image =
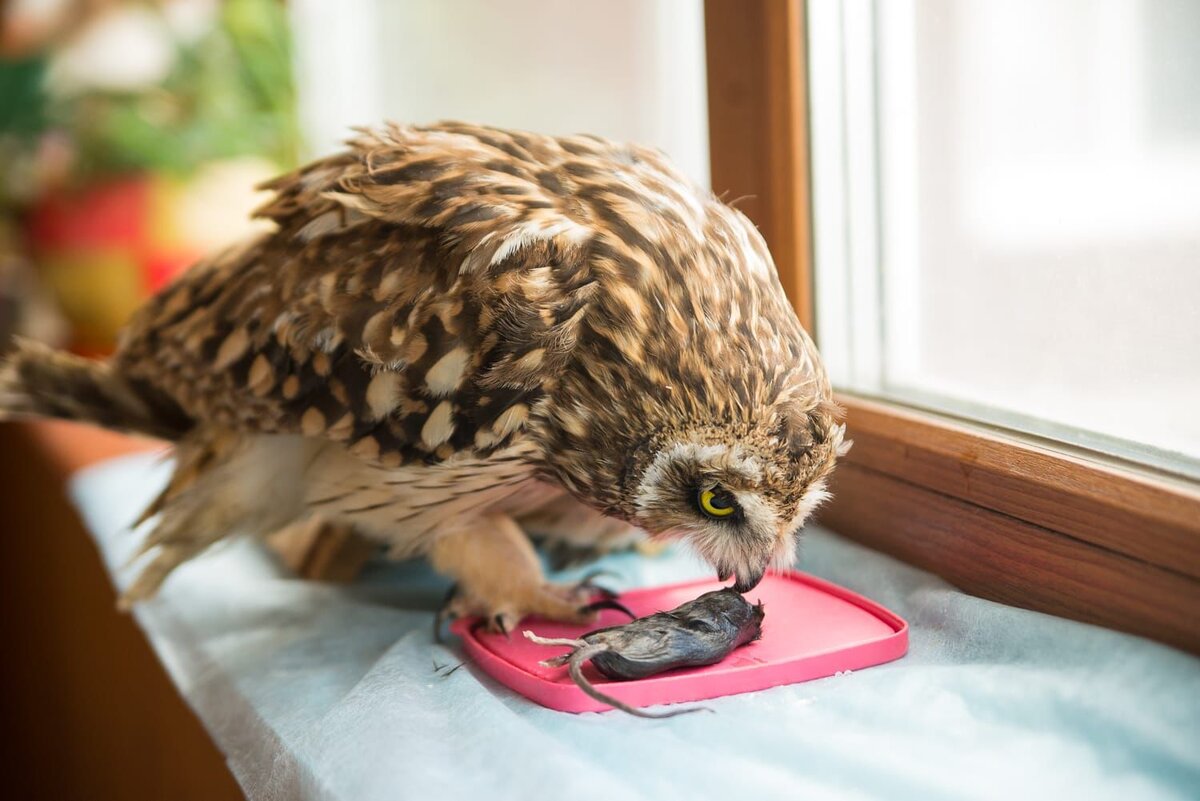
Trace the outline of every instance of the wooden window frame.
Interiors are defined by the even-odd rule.
[[[834,499],[819,516],[822,525],[937,574],[965,590],[986,598],[1139,634],[1200,654],[1200,492],[1194,483],[1047,441],[843,392],[840,396],[854,447],[838,466],[833,483]],[[770,247],[783,284],[807,330],[813,331],[812,257],[804,0],[705,0],[712,187],[719,195],[733,200],[758,225]]]

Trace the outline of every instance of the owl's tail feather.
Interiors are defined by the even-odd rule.
[[[122,592],[117,601],[117,608],[122,611],[128,611],[139,602],[154,597],[167,577],[175,568],[203,551],[206,547],[190,543],[162,545],[145,566],[141,568],[133,582]]]
[[[192,420],[170,399],[144,382],[123,377],[109,363],[86,359],[27,340],[17,340],[17,348],[0,361],[0,420],[24,417],[51,417],[93,423],[107,428],[176,441],[192,427]]]

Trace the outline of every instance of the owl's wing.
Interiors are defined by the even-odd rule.
[[[592,234],[587,219],[560,190],[568,167],[581,161],[578,154],[611,146],[588,138],[565,140],[451,124],[426,128],[394,127],[353,140],[350,151],[318,162],[267,185],[276,195],[259,213],[275,222],[279,230],[193,268],[138,312],[114,361],[124,373],[146,380],[173,398],[195,421],[243,430],[324,436],[344,443],[360,456],[393,465],[412,460],[439,461],[464,452],[485,455],[508,444],[525,427],[530,411],[573,347],[576,327],[594,289],[579,252]]]
[[[575,173],[601,173],[604,163],[624,147],[588,136],[557,138],[458,123],[443,123],[425,127],[391,125],[381,131],[366,130],[350,142],[351,152],[318,162],[267,184],[277,196],[258,212],[306,239],[369,219],[439,231],[444,244],[466,260],[446,267],[462,272],[476,271],[532,242],[554,240],[567,243],[587,239],[592,232],[581,206],[573,202],[566,185]]]

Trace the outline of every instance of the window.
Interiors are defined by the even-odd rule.
[[[1200,294],[1200,186],[1197,163],[1197,12],[1183,0],[1084,2],[929,0],[705,0],[712,188],[729,197],[761,228],[800,319],[813,331],[832,371],[855,446],[834,473],[834,499],[821,513],[822,524],[944,577],[977,595],[1134,632],[1200,652],[1200,494],[1196,422]]]
[[[1200,10],[1192,0],[962,2],[958,0],[816,0],[809,5],[816,265],[817,333],[836,384],[845,389],[1024,431],[1200,478],[1200,255]]]

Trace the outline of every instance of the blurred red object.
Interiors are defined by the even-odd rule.
[[[30,249],[46,282],[54,294],[71,326],[70,347],[80,353],[97,354],[112,350],[118,330],[141,303],[197,259],[201,254],[182,241],[173,223],[172,205],[177,191],[169,181],[151,176],[137,176],[98,184],[73,193],[59,192],[46,197],[30,210],[26,227]]]
[[[48,196],[33,209],[28,228],[32,243],[39,248],[98,248],[144,242],[144,213],[150,188],[150,180],[140,177],[115,181],[72,193],[61,192]]]

